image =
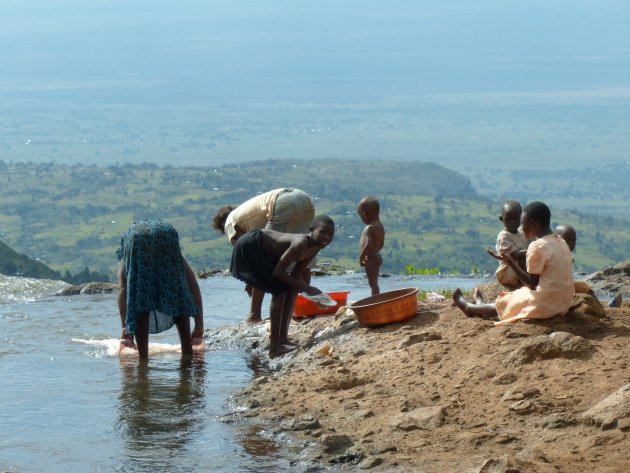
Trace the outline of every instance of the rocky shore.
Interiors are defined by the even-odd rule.
[[[419,302],[416,316],[404,323],[375,328],[362,328],[350,311],[340,310],[336,316],[298,319],[292,323],[290,336],[299,343],[298,349],[285,357],[264,362],[268,370],[257,375],[251,385],[233,399],[235,413],[225,418],[225,422],[249,422],[258,425],[280,444],[289,441],[295,456],[286,469],[293,471],[463,472],[482,473],[630,472],[630,349],[630,307],[625,303],[617,310],[593,303],[588,296],[577,296],[570,314],[544,321],[522,322],[506,327],[495,327],[491,321],[466,317],[447,300],[442,302]],[[627,262],[611,272],[610,278],[589,277],[590,283],[617,289],[630,287]],[[245,338],[252,353],[265,353],[264,325],[254,328],[244,325],[233,330],[257,331],[264,336]],[[488,298],[492,288],[486,287],[481,289]]]

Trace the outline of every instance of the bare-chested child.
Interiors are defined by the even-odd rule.
[[[499,220],[503,222],[504,228],[498,235],[496,243],[496,253],[504,255],[510,255],[512,259],[516,261],[521,269],[525,270],[525,258],[529,242],[520,227],[522,208],[519,202],[513,200],[509,200],[502,203],[501,214]],[[522,287],[522,283],[519,279],[516,273],[505,260],[499,260],[499,266],[495,273],[496,278],[498,283],[511,288]],[[492,257],[494,252],[488,249],[488,252]]]
[[[563,225],[565,224],[556,226],[554,233],[562,237],[568,245],[571,252],[575,251],[577,240],[577,233],[574,227],[570,225]],[[574,282],[574,288],[576,293],[586,293],[598,300],[597,296],[588,283],[584,281],[579,280]],[[620,307],[623,300],[622,293],[617,293],[613,299],[608,304],[609,307],[614,308]]]
[[[288,340],[288,332],[297,293],[301,290],[313,296],[323,292],[303,281],[302,275],[306,267],[319,251],[329,245],[333,240],[335,228],[333,220],[329,216],[321,215],[314,218],[309,234],[296,234],[282,233],[272,230],[256,230],[246,233],[237,240],[233,250],[231,270],[233,276],[267,293],[272,293],[270,308],[271,331],[270,338],[270,356],[275,357],[283,355],[295,349],[295,345]]]
[[[382,257],[380,253],[384,245],[385,230],[379,218],[380,210],[380,205],[378,200],[371,196],[367,196],[360,201],[357,207],[357,211],[362,221],[366,226],[363,231],[360,240],[360,249],[359,262],[362,267],[364,267],[372,295],[376,295],[380,293],[378,278],[380,268],[382,264]]]

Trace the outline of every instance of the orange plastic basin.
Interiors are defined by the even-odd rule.
[[[321,307],[314,302],[307,299],[300,294],[297,296],[293,312],[293,318],[297,318],[309,316],[315,316],[336,313],[340,306],[346,305],[349,291],[343,292],[330,292],[326,293],[336,302],[336,305],[332,307]]]
[[[354,311],[360,324],[369,327],[375,327],[404,321],[416,315],[418,309],[417,288],[404,288],[383,293],[353,302],[348,308]]]

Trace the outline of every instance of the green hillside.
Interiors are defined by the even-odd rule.
[[[437,269],[442,272],[494,271],[496,264],[483,250],[493,244],[501,226],[497,218],[500,204],[477,194],[466,177],[433,163],[417,162],[319,160],[311,162],[287,160],[268,160],[215,167],[160,167],[150,164],[100,167],[26,163],[17,165],[0,161],[0,238],[19,251],[45,262],[61,273],[68,271],[75,273],[86,268],[113,277],[116,263],[115,250],[122,234],[135,219],[158,217],[170,222],[179,230],[184,253],[196,269],[227,268],[232,249],[225,238],[210,228],[212,216],[220,206],[239,203],[260,192],[283,186],[300,188],[313,196],[317,212],[330,214],[337,224],[335,240],[321,255],[320,261],[333,261],[348,267],[358,268],[358,239],[363,227],[356,213],[356,202],[364,195],[373,194],[381,200],[382,219],[387,231],[383,271],[402,274],[408,266],[418,269]],[[554,223],[567,222],[577,227],[579,236],[575,269],[591,271],[627,258],[624,248],[629,248],[630,238],[625,231],[625,224],[610,217],[600,218],[552,208]]]
[[[60,274],[53,270],[45,264],[39,261],[34,260],[23,254],[18,253],[2,242],[0,240],[0,274],[12,276],[18,276],[49,279],[60,279]]]

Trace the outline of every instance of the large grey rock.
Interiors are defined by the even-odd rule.
[[[403,349],[416,344],[425,342],[430,341],[441,340],[442,336],[436,332],[424,332],[410,335],[404,340],[399,344],[398,349]]]
[[[118,286],[115,284],[103,282],[93,282],[89,283],[85,283],[80,285],[71,285],[59,291],[54,295],[58,296],[63,296],[76,295],[113,293],[118,291]]]
[[[594,291],[603,291],[612,293],[621,292],[625,294],[630,293],[630,261],[626,261],[589,275],[585,279],[591,286]]]
[[[520,415],[526,415],[535,412],[536,408],[535,404],[531,400],[526,399],[520,400],[515,402],[509,406],[509,410],[516,413]]]
[[[331,434],[326,434],[321,437],[321,443],[322,451],[329,454],[342,452],[353,446],[353,443],[349,437],[345,435]]]
[[[480,467],[470,470],[469,473],[557,473],[557,468],[551,464],[544,458],[534,458],[526,451],[524,455],[519,454],[515,457],[511,455],[507,455],[494,458],[487,458]]]
[[[619,420],[630,416],[630,383],[619,389],[615,392],[593,406],[582,414],[583,421],[590,425],[597,425],[604,429],[612,428],[616,427]]]
[[[518,377],[513,373],[509,372],[501,375],[497,377],[492,380],[492,383],[498,385],[507,385],[515,383],[518,379]]]
[[[549,335],[543,335],[524,340],[519,347],[506,357],[503,364],[511,366],[529,363],[539,360],[555,359],[556,358],[588,360],[594,355],[595,349],[587,339],[565,332],[555,332]]]
[[[82,286],[72,285],[70,285],[60,290],[53,295],[58,296],[64,296],[79,295],[82,288]]]
[[[84,284],[80,292],[81,295],[92,294],[101,294],[117,292],[119,287],[115,284],[103,282],[93,282]]]
[[[573,417],[565,413],[554,413],[545,418],[542,423],[542,427],[546,429],[559,429],[571,426],[576,424],[577,422]]]
[[[406,431],[415,430],[431,430],[441,426],[443,424],[446,411],[442,406],[432,406],[430,407],[421,407],[400,415],[395,418],[392,425],[395,429]]]
[[[384,460],[382,457],[375,456],[377,457],[368,457],[363,460],[359,465],[359,469],[370,469],[380,465],[383,464]]]
[[[311,430],[319,428],[320,426],[319,420],[310,416],[302,416],[302,417],[285,422],[281,424],[281,428],[285,430],[294,431],[298,431]]]
[[[589,294],[577,293],[574,296],[570,311],[593,316],[601,318],[607,316],[604,308],[599,300]]]

